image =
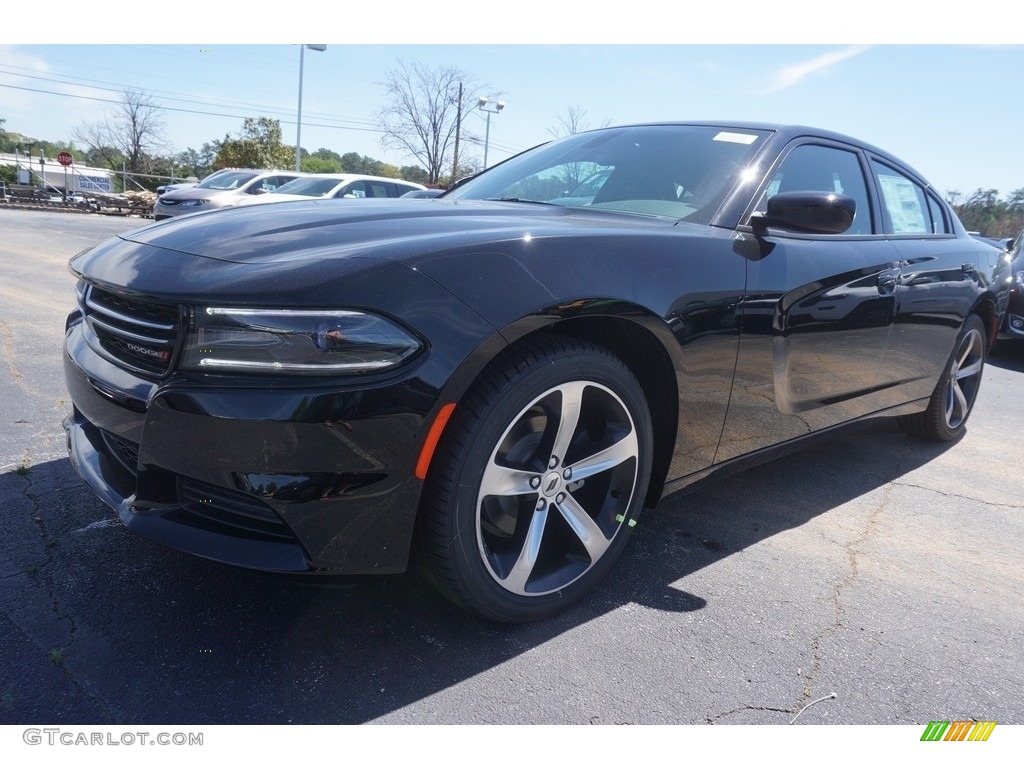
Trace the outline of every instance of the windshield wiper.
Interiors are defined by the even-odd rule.
[[[502,197],[500,198],[488,198],[487,201],[513,202],[518,203],[528,203],[546,205],[554,205],[554,204],[546,201],[542,201],[526,199],[515,197]]]

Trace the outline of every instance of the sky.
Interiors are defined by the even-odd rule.
[[[996,188],[1002,197],[1024,186],[1024,153],[1020,148],[1024,111],[1018,88],[1024,69],[1024,34],[1021,25],[951,19],[930,29],[874,0],[859,4],[858,22],[819,17],[820,4],[790,0],[770,6],[790,13],[766,14],[765,5],[741,0],[696,13],[683,9],[668,17],[662,5],[640,0],[617,6],[614,16],[593,9],[582,22],[570,3],[560,12],[530,0],[499,8],[502,19],[482,17],[479,3],[391,4],[382,10],[352,11],[349,4],[298,1],[276,9],[277,29],[210,10],[200,25],[193,19],[145,21],[115,13],[65,29],[59,24],[26,24],[0,27],[0,115],[7,130],[50,140],[71,139],[75,126],[104,119],[124,88],[143,89],[165,108],[167,150],[180,151],[239,131],[245,116],[280,118],[285,143],[294,144],[300,47],[280,37],[290,17],[303,35],[308,29],[327,50],[304,52],[302,146],[310,152],[324,146],[343,154],[353,151],[398,165],[416,164],[412,157],[382,145],[374,115],[388,99],[383,83],[400,61],[459,68],[474,93],[506,101],[505,110],[490,117],[489,164],[548,139],[570,107],[582,110],[589,127],[647,121],[702,119],[791,123],[825,128],[862,139],[894,154],[923,174],[941,194]],[[466,117],[465,130],[484,139],[485,115],[477,110]],[[423,10],[443,8],[449,16],[422,19]],[[991,18],[981,0],[969,18]],[[81,5],[67,4],[70,19],[82,17]],[[132,14],[144,14],[153,4],[134,4]],[[481,143],[469,150],[482,159]]]

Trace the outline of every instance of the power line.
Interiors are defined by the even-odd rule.
[[[0,83],[0,87],[9,88],[18,90],[87,100],[115,104],[121,104],[120,100],[54,91]],[[178,107],[160,107],[160,109],[167,111],[202,115],[209,116],[226,117],[234,119],[242,119],[252,116],[182,108]],[[305,123],[312,126],[331,129],[378,133],[383,133],[379,129],[362,127],[313,123]],[[295,120],[279,120],[286,124],[294,124]]]
[[[66,79],[61,79],[39,75],[8,71],[0,66],[0,74],[6,74],[16,77],[28,78],[61,84],[88,88],[96,90],[120,93],[134,87],[106,81],[63,75]],[[255,110],[263,114],[267,113],[285,115],[290,115],[292,111],[286,111],[264,105],[243,102],[221,101],[228,108],[243,110]],[[334,120],[340,122],[347,121],[356,125],[361,124],[368,127],[372,125],[371,121],[358,118],[342,117],[333,117],[327,113],[311,112],[314,116],[319,115],[321,119]],[[164,99],[190,104],[209,105],[207,101],[170,96],[160,96]],[[146,92],[157,94],[172,94],[175,92],[153,89]],[[25,68],[8,65],[3,67],[32,71]],[[89,85],[88,82],[105,83],[108,85]],[[87,81],[84,83],[73,82],[77,80]],[[76,94],[61,94],[72,96]]]

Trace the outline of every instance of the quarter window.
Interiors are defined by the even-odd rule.
[[[948,221],[948,219],[944,213],[943,207],[933,195],[928,194],[927,198],[932,221],[932,232],[935,234],[945,234],[951,232]]]

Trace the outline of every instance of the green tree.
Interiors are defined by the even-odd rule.
[[[1016,235],[1024,224],[1024,188],[1015,190],[1006,200],[999,199],[997,190],[979,188],[967,196],[957,191],[947,193],[947,199],[966,229],[992,238],[1007,238]]]
[[[342,173],[341,163],[337,160],[314,156],[312,156],[301,161],[301,170],[308,173]]]
[[[399,177],[408,181],[423,184],[429,183],[429,177],[427,171],[420,166],[412,165],[408,165],[399,167]]]
[[[319,148],[309,156],[309,157],[330,161],[334,161],[338,163],[340,168],[342,161],[342,156],[338,153],[332,150],[325,148]]]
[[[289,147],[281,142],[282,133],[279,120],[265,117],[245,118],[240,134],[236,139],[227,134],[220,145],[213,165],[214,169],[229,167],[270,168],[288,168],[293,166],[294,158],[294,147]]]

